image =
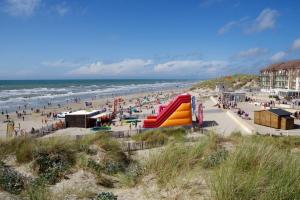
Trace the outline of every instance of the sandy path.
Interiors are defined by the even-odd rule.
[[[206,101],[205,100],[204,107],[205,105],[204,112],[204,122],[208,123],[213,122],[211,123],[216,122],[215,126],[208,128],[214,130],[217,132],[226,136],[230,135],[233,131],[239,131],[243,132],[243,129],[230,118],[228,116],[224,111],[215,106],[214,107],[215,103],[210,99]]]

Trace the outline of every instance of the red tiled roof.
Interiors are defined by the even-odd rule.
[[[300,69],[300,60],[293,60],[291,61],[290,61],[278,63],[273,64],[261,70],[261,72],[268,71],[272,71],[288,69]]]

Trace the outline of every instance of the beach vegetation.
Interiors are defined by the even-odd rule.
[[[208,168],[213,168],[219,165],[227,159],[229,153],[228,152],[225,148],[221,148],[217,150],[212,152],[206,156],[204,158],[202,164],[203,168],[210,169]]]
[[[117,200],[117,196],[115,195],[111,192],[102,192],[98,194],[97,194],[95,198],[92,199],[94,200]]]
[[[144,174],[155,174],[157,181],[160,186],[166,185],[173,182],[179,176],[190,171],[197,166],[199,166],[202,161],[202,158],[209,146],[215,146],[209,143],[212,141],[210,137],[203,137],[203,139],[197,143],[193,145],[189,145],[182,143],[174,143],[170,144],[164,149],[161,152],[150,155],[145,165],[145,169]]]
[[[6,165],[1,160],[0,162],[0,188],[5,191],[9,192],[13,194],[20,194],[25,187],[27,182],[27,178],[12,168]]]
[[[0,139],[0,159],[5,159],[6,157],[15,153],[23,143],[26,143],[31,141],[31,139],[25,138],[21,138],[17,137],[19,138],[12,138],[4,139]]]
[[[52,199],[50,195],[48,185],[47,187],[47,182],[48,182],[45,178],[41,176],[42,177],[38,177],[29,184],[23,194],[23,195],[31,200],[50,200]]]
[[[150,177],[160,189],[177,188],[184,191],[185,187],[189,187],[189,181],[196,179],[204,181],[205,187],[208,191],[203,192],[212,199],[300,199],[300,159],[299,155],[300,137],[293,136],[287,137],[274,137],[257,135],[249,136],[242,136],[240,132],[233,132],[229,137],[223,137],[212,131],[206,135],[202,135],[199,140],[186,142],[185,138],[186,134],[185,129],[179,128],[170,129],[161,129],[144,132],[134,137],[138,141],[157,141],[153,135],[158,134],[165,135],[164,146],[158,149],[152,149],[149,154],[140,161],[135,155],[131,155],[123,151],[119,142],[106,133],[99,133],[75,139],[62,137],[37,139],[33,138],[20,138],[1,142],[9,148],[2,154],[4,162],[6,157],[15,155],[18,166],[29,162],[32,169],[33,176],[26,177],[15,168],[0,162],[0,188],[5,191],[29,199],[35,200],[39,199],[46,200],[53,199],[50,188],[78,169],[90,172],[94,175],[97,184],[108,189],[108,192],[96,194],[91,190],[85,190],[86,193],[71,191],[72,194],[87,196],[92,199],[114,199],[118,197],[109,193],[111,188],[116,189],[122,187],[128,188],[138,186]],[[15,151],[9,145],[19,148]],[[70,194],[60,193],[64,197]]]
[[[224,84],[226,87],[236,89],[245,88],[249,88],[252,86],[258,85],[259,81],[259,76],[251,74],[236,74],[229,76],[225,76],[213,79],[205,80],[192,86],[192,89],[202,88],[203,89],[215,89],[216,85],[220,84]]]
[[[168,142],[169,141],[184,141],[186,133],[186,130],[183,128],[160,128],[162,129],[158,129],[146,131],[142,133],[134,135],[132,138],[132,139],[136,141],[140,141],[152,143],[157,144],[164,144]]]
[[[143,166],[138,162],[136,160],[135,162],[131,162],[129,166],[126,169],[124,173],[119,173],[118,175],[119,181],[123,187],[133,187],[137,185],[140,181],[144,171],[144,170]]]
[[[245,140],[231,153],[230,153],[225,161],[221,163],[219,167],[214,170],[210,177],[210,183],[214,198],[223,200],[232,199],[300,199],[300,170],[299,166],[300,162],[299,156],[280,148],[273,143],[273,144],[267,139],[261,138],[258,141],[256,137],[255,139]]]

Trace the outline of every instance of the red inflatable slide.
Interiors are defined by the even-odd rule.
[[[157,116],[148,116],[144,121],[144,128],[154,128],[171,126],[190,125],[192,124],[192,120],[191,101],[191,95],[189,94],[184,94],[177,96],[175,100],[170,102],[167,106],[165,106]]]

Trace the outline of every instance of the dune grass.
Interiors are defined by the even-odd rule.
[[[118,176],[119,180],[123,187],[128,187],[128,188],[136,186],[139,182],[142,176],[143,172],[143,168],[140,164],[139,162],[135,161],[136,162],[131,162],[129,166],[128,166],[124,172],[125,173],[119,173]]]
[[[300,199],[300,162],[299,155],[291,153],[285,149],[280,148],[276,145],[271,143],[269,139],[259,138],[259,141],[257,137],[253,139],[246,139],[239,145],[235,151],[231,153],[225,161],[212,173],[210,181],[213,194],[215,199],[225,200],[244,199],[293,199]]]
[[[96,133],[96,134],[85,136],[81,138],[76,140],[73,138],[66,137],[60,136],[62,137],[45,138],[41,139],[37,138],[26,138],[20,137],[9,139],[4,140],[0,140],[0,159],[4,159],[6,157],[10,155],[15,155],[17,162],[21,164],[29,162],[34,159],[34,154],[40,151],[46,151],[50,152],[55,151],[58,149],[63,150],[61,149],[77,152],[85,151],[88,152],[89,150],[89,146],[93,144],[101,145],[104,150],[111,151],[115,151],[113,150],[120,151],[119,143],[112,139],[109,134],[105,133]]]
[[[244,86],[249,82],[254,81],[257,83],[259,82],[259,77],[255,75],[249,74],[234,74],[236,75],[229,76],[225,76],[213,79],[203,81],[193,86],[192,89],[200,88],[211,89],[215,89],[216,85],[221,83],[226,85],[228,87],[236,89],[239,89]]]
[[[31,139],[25,138],[12,138],[8,139],[0,139],[0,159],[5,159],[7,156],[15,153],[19,147],[23,145],[23,144],[31,141]]]
[[[211,199],[219,200],[252,199],[300,199],[300,156],[295,149],[300,147],[300,137],[288,137],[242,136],[239,132],[232,133],[229,137],[225,138],[219,136],[213,132],[209,135],[201,137],[200,141],[184,143],[185,129],[174,129],[161,129],[145,132],[134,137],[138,141],[163,141],[156,139],[157,135],[163,135],[165,146],[159,150],[152,153],[143,164],[133,160],[123,152],[118,141],[107,134],[102,133],[85,136],[77,140],[63,137],[42,139],[19,138],[0,142],[1,155],[2,159],[9,155],[15,155],[18,163],[22,164],[30,161],[37,176],[34,180],[24,179],[15,171],[2,164],[0,168],[0,185],[1,189],[17,194],[21,194],[29,199],[50,199],[48,186],[61,180],[70,171],[77,167],[94,173],[98,184],[108,188],[116,186],[113,180],[118,179],[120,185],[124,187],[135,187],[143,177],[151,174],[155,176],[159,187],[163,188],[168,186],[175,187],[183,178],[201,174],[210,188]],[[98,150],[105,152],[101,161],[93,159]],[[228,143],[235,146],[228,148]]]
[[[203,159],[203,156],[211,151],[217,147],[215,145],[216,141],[213,133],[210,137],[205,137],[197,143],[193,145],[187,145],[184,143],[171,143],[164,149],[160,152],[155,154],[150,155],[149,159],[146,163],[145,168],[145,174],[155,174],[159,185],[163,186],[173,182],[177,177],[184,174],[189,172],[193,169],[201,164]]]
[[[211,189],[211,198],[216,200],[253,199],[300,199],[300,160],[299,153],[292,153],[291,149],[299,147],[299,137],[294,137],[278,138],[258,136],[243,137],[238,133],[234,133],[228,138],[223,138],[213,134],[207,137],[203,137],[203,139],[194,145],[189,145],[182,143],[172,143],[158,153],[151,155],[146,163],[145,168],[144,175],[150,174],[154,174],[160,187],[165,187],[169,184],[173,184],[180,177],[186,177],[197,170],[201,170],[206,176],[206,181]],[[234,144],[235,148],[228,150],[222,146],[226,142],[230,142]]]
[[[186,130],[183,128],[161,128],[163,129],[159,129],[147,131],[133,136],[132,139],[136,141],[142,141],[152,143],[157,143],[164,144],[171,140],[182,141],[184,140],[184,136],[186,135]]]
[[[52,199],[49,190],[47,186],[47,182],[43,177],[39,177],[34,180],[27,186],[26,191],[23,192],[22,196],[23,196],[31,200],[50,200]]]
[[[76,163],[80,162],[82,155],[88,156],[96,153],[90,146],[97,146],[105,152],[105,157],[101,165],[101,172],[98,177],[99,181],[105,183],[109,182],[102,173],[105,173],[111,175],[121,172],[125,173],[125,171],[131,161],[128,157],[122,150],[119,142],[106,133],[96,133],[96,134],[85,136],[79,139],[63,137],[45,138],[22,138],[22,137],[5,140],[0,141],[0,160],[4,159],[8,156],[15,156],[17,163],[22,164],[32,162],[33,172],[37,177],[27,181],[21,177],[18,173],[11,169],[3,166],[3,174],[0,173],[0,187],[3,189],[13,193],[22,193],[26,198],[33,199],[48,199],[48,186],[56,183],[63,179],[67,173],[75,167]],[[93,161],[87,160],[85,164],[85,167]]]

